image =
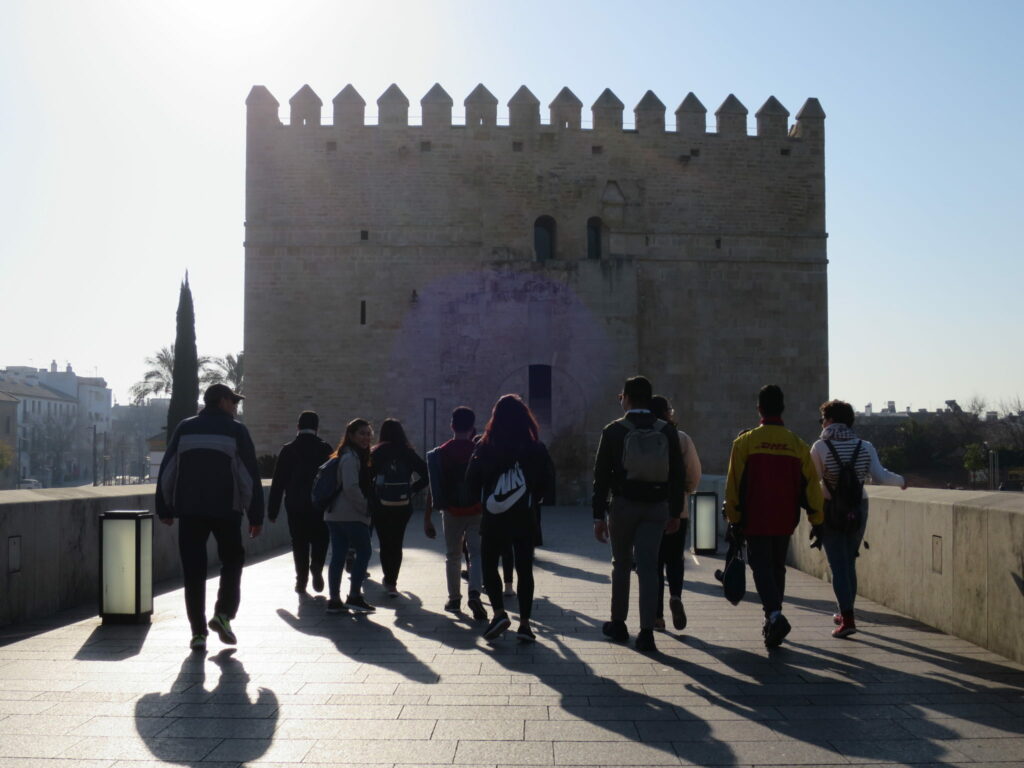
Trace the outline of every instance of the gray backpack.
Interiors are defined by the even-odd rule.
[[[628,481],[662,484],[667,482],[669,477],[669,441],[663,430],[668,422],[658,419],[650,427],[638,427],[625,417],[619,420],[627,429],[623,444],[622,462]]]

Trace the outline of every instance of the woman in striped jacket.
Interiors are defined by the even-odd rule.
[[[852,464],[860,484],[868,477],[876,483],[907,488],[903,477],[889,471],[883,467],[872,444],[859,438],[853,430],[854,410],[850,404],[839,400],[832,400],[820,405],[822,433],[811,449],[811,457],[820,476],[827,509],[836,488],[842,464]],[[854,606],[857,590],[856,559],[866,526],[868,509],[867,493],[862,493],[859,526],[853,530],[839,530],[830,526],[827,512],[820,536],[832,574],[832,582],[839,610],[833,617],[836,628],[832,634],[839,639],[856,633]]]

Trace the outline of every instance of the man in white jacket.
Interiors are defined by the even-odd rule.
[[[821,479],[825,504],[825,522],[819,531],[813,532],[821,539],[832,574],[832,582],[838,605],[839,611],[833,618],[836,628],[832,633],[835,638],[846,637],[856,632],[854,605],[857,592],[856,559],[864,534],[868,512],[868,498],[862,488],[859,513],[859,524],[851,529],[844,529],[833,521],[830,525],[830,508],[843,465],[851,465],[861,485],[868,476],[875,483],[906,488],[904,477],[889,471],[883,467],[872,444],[859,438],[853,430],[854,410],[850,404],[839,400],[830,400],[820,406],[822,431],[819,439],[811,446],[811,458]]]

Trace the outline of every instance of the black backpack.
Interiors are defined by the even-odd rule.
[[[411,491],[411,470],[409,464],[402,458],[397,456],[387,461],[376,476],[376,493],[378,502],[383,506],[404,506],[410,503]]]
[[[825,503],[825,523],[830,529],[850,533],[857,531],[862,523],[863,482],[857,477],[856,466],[857,459],[863,442],[859,440],[849,461],[844,464],[831,440],[827,440],[825,442],[838,466],[838,473],[834,486],[828,486],[832,498]]]
[[[492,487],[485,489],[484,496],[484,508],[486,512],[496,516],[510,512],[515,514],[531,508],[533,503],[526,479],[526,475],[518,460],[495,477]]]

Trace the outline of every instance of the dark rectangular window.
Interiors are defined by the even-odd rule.
[[[512,145],[513,152],[523,152],[523,142],[514,141]]]
[[[365,326],[366,322],[366,301],[363,299],[360,303],[360,324]]]
[[[421,141],[420,144],[420,152],[430,152],[432,148],[431,141]]]
[[[368,230],[361,230],[360,233],[360,239],[363,241],[368,241],[369,237],[369,233]]]
[[[599,155],[603,153],[603,146],[597,145],[592,145],[592,155]]]
[[[529,392],[528,396],[530,408],[540,423],[550,425],[552,417],[552,370],[550,365],[529,365]]]
[[[326,152],[335,152],[337,149],[337,141],[327,141],[326,144]]]

